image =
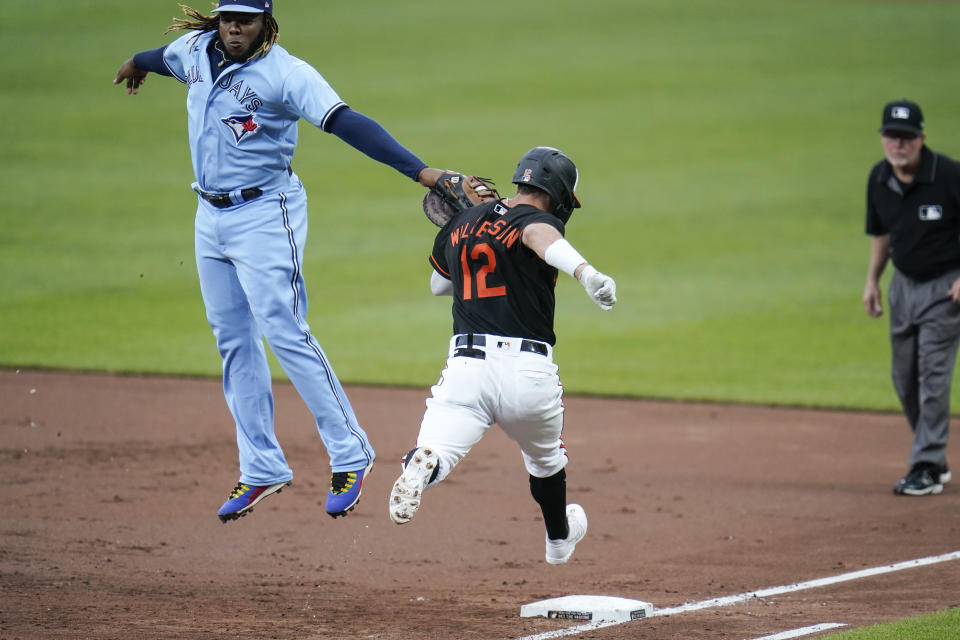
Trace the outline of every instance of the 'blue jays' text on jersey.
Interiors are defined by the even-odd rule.
[[[249,187],[258,187],[268,192],[285,188],[291,181],[290,169],[298,134],[297,123],[300,117],[322,129],[327,120],[345,104],[321,75],[307,63],[293,56],[277,44],[266,55],[243,63],[229,62],[216,80],[212,81],[207,48],[217,32],[186,33],[166,47],[163,54],[164,62],[175,77],[187,85],[188,132],[194,171],[199,188],[207,192],[224,193]]]

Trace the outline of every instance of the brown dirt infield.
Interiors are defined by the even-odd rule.
[[[217,381],[0,370],[0,497],[0,640],[68,638],[376,638],[515,638],[573,626],[576,622],[518,617],[522,603],[569,594],[596,594],[641,599],[663,608],[960,550],[960,480],[935,497],[900,498],[889,489],[903,471],[911,434],[899,415],[567,397],[566,440],[570,451],[569,498],[584,505],[590,521],[588,534],[569,564],[555,568],[543,562],[543,528],[517,449],[494,428],[445,483],[430,491],[416,520],[402,527],[390,523],[385,503],[402,455],[414,442],[426,390],[347,387],[352,401],[380,456],[356,511],[334,522],[322,511],[328,475],[326,453],[293,387],[276,384],[277,431],[295,473],[294,485],[262,503],[246,518],[222,525],[214,514],[237,479],[233,429]],[[816,589],[588,631],[574,639],[752,638],[825,622],[860,626],[960,606],[960,562],[950,561]]]

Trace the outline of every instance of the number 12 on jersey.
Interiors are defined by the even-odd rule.
[[[468,252],[468,246],[464,244],[460,253],[460,257],[463,279],[463,300],[469,300],[473,298],[474,281],[476,285],[476,298],[486,298],[506,295],[506,286],[487,287],[487,276],[496,270],[496,257],[493,249],[486,243],[478,243]],[[481,259],[482,255],[485,260]]]

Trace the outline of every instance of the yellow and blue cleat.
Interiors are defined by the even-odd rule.
[[[245,516],[252,511],[254,506],[267,497],[275,493],[279,493],[284,487],[289,486],[291,481],[262,486],[252,486],[239,482],[230,495],[228,499],[221,507],[218,512],[219,519],[224,523]]]
[[[363,482],[373,466],[373,461],[363,469],[357,471],[341,472],[332,472],[330,487],[326,503],[326,511],[333,518],[344,516],[355,507],[359,500]]]

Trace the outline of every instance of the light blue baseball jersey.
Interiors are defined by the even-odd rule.
[[[325,79],[309,64],[291,55],[279,45],[274,45],[265,57],[242,63],[228,61],[216,80],[212,79],[207,48],[217,31],[185,34],[167,46],[163,53],[164,64],[176,78],[188,85],[187,107],[189,141],[197,187],[205,192],[226,193],[257,186],[267,193],[283,189],[291,183],[291,166],[298,135],[297,121],[301,118],[322,129],[331,116],[345,104]]]

